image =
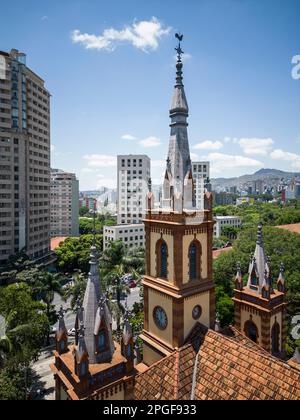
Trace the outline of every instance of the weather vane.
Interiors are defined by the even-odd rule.
[[[176,33],[175,36],[179,41],[178,47],[174,49],[178,52],[177,53],[178,61],[180,62],[181,61],[181,57],[184,52],[181,48],[181,43],[183,39],[183,33],[182,35],[179,31],[179,33]]]

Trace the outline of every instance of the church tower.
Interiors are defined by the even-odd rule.
[[[235,326],[249,338],[274,355],[279,356],[283,354],[286,335],[285,329],[286,307],[285,297],[286,291],[284,271],[284,266],[281,264],[279,275],[277,279],[277,289],[273,289],[273,274],[271,270],[269,258],[266,256],[263,243],[263,234],[261,223],[258,227],[257,239],[255,252],[251,259],[249,267],[247,284],[244,288],[242,275],[240,266],[238,266],[237,274],[235,284],[234,298],[235,310]]]
[[[200,322],[209,328],[214,328],[215,316],[215,304],[214,287],[212,277],[212,246],[213,234],[212,197],[210,193],[205,194],[204,209],[197,209],[195,202],[194,186],[188,140],[187,121],[189,111],[183,83],[183,74],[182,51],[180,43],[182,36],[177,34],[179,45],[176,49],[178,55],[176,67],[176,82],[170,111],[171,125],[171,131],[163,189],[163,195],[161,208],[153,209],[153,196],[150,189],[147,199],[147,208],[144,222],[146,237],[146,273],[143,281],[144,291],[144,329],[141,337],[143,341],[143,362],[149,366],[169,354],[176,348],[182,346],[196,322]]]
[[[124,318],[124,329],[121,342],[113,340],[112,327],[112,319],[107,296],[101,289],[100,282],[99,261],[96,246],[95,234],[90,256],[90,269],[83,301],[77,301],[77,315],[75,321],[75,338],[74,343],[69,344],[64,319],[64,312],[62,308],[59,313],[59,326],[56,338],[55,362],[51,366],[55,379],[55,392],[57,400],[84,400],[89,399],[100,400],[121,400],[132,399],[135,373],[134,361],[133,340],[128,311],[126,311]]]

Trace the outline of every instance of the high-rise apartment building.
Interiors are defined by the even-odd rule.
[[[54,168],[51,172],[51,237],[60,236],[79,236],[79,182],[76,178],[75,174],[62,171]]]
[[[145,204],[145,198],[148,191],[148,185],[150,178],[150,158],[145,155],[118,155],[118,161],[117,186],[118,184],[117,201],[118,224],[134,224],[142,222]]]
[[[50,253],[50,94],[46,89],[43,80],[26,66],[26,55],[15,50],[11,50],[10,53],[0,52],[0,205],[0,264],[10,256],[21,250],[25,249],[29,257],[41,261]]]
[[[207,161],[198,161],[196,162],[192,162],[192,170],[195,187],[196,207],[198,209],[203,209],[204,197],[204,189],[206,182],[210,177],[210,163]]]
[[[104,234],[103,243],[105,249],[110,246],[111,241],[121,240],[125,246],[131,248],[144,246],[145,238],[144,224],[142,222],[145,212],[146,196],[149,190],[150,174],[150,158],[146,155],[118,155],[117,176],[117,226],[104,226],[103,230]]]

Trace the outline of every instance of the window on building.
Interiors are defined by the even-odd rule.
[[[158,241],[157,246],[156,252],[157,256],[157,277],[164,278],[162,279],[167,279],[168,275],[168,249],[167,245],[165,241],[161,239],[161,240]]]
[[[271,333],[272,341],[272,353],[274,354],[279,353],[280,349],[279,338],[280,340],[280,327],[277,321],[275,321],[274,325],[273,325]]]
[[[191,244],[189,248],[189,279],[192,280],[200,279],[201,277],[201,245],[199,241],[195,240],[191,243]]]
[[[244,331],[247,337],[253,341],[253,342],[257,343],[258,339],[258,331],[257,327],[253,321],[252,320],[252,316],[251,319],[246,322],[245,325]]]

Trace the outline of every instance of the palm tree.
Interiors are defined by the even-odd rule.
[[[51,326],[57,319],[57,315],[54,310],[53,312],[52,305],[56,293],[63,297],[63,291],[61,281],[61,274],[55,274],[44,272],[41,278],[41,282],[38,286],[38,291],[40,298],[46,305],[46,314]],[[49,346],[50,340],[50,330],[47,336],[47,343]]]
[[[121,322],[121,318],[125,311],[125,308],[122,303],[121,300],[124,293],[128,294],[130,293],[130,289],[127,285],[122,282],[122,278],[126,273],[122,264],[115,266],[113,271],[109,272],[104,278],[105,283],[110,286],[112,293],[116,296],[116,300],[110,300],[110,308],[116,321],[117,325],[117,331],[120,332]]]
[[[68,286],[65,290],[63,297],[66,302],[69,299],[71,299],[71,308],[73,311],[76,307],[78,301],[82,302],[86,288],[87,280],[84,275],[79,273],[75,273],[73,276],[73,284]]]
[[[3,369],[6,360],[9,353],[11,353],[12,349],[12,343],[10,339],[7,335],[3,335],[5,336],[0,337],[0,370]]]

